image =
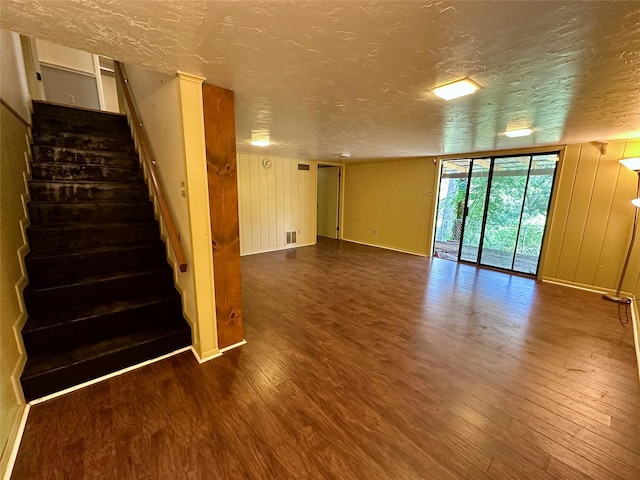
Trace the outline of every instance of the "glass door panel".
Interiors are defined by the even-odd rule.
[[[490,159],[474,159],[472,162],[469,192],[466,205],[466,215],[464,219],[462,243],[460,254],[460,260],[477,263],[480,243],[482,235],[484,214],[491,161]]]
[[[434,251],[435,257],[458,261],[464,209],[467,191],[470,160],[466,159],[443,160],[438,202]]]
[[[528,175],[530,157],[516,157],[512,158],[496,158],[491,181],[488,205],[480,263],[484,265],[506,269],[511,269],[513,265]]]
[[[522,216],[520,230],[513,267],[514,271],[535,275],[537,272],[544,233],[546,227],[547,215],[558,155],[552,154],[541,156],[535,156],[532,162]]]

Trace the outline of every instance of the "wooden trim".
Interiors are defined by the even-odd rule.
[[[207,172],[213,256],[213,267],[218,347],[226,347],[238,343],[244,338],[243,329],[241,271],[240,254],[236,140],[235,131],[235,103],[233,91],[205,83],[202,90]]]
[[[117,81],[122,87],[128,112],[131,118],[131,124],[139,143],[139,148],[142,160],[146,167],[158,204],[163,221],[166,227],[170,243],[174,251],[179,268],[181,272],[187,272],[187,264],[186,257],[182,249],[179,233],[178,233],[167,202],[162,189],[159,177],[156,170],[155,161],[151,152],[150,144],[142,123],[136,109],[132,93],[122,65],[119,61],[114,61],[114,67],[116,74]]]
[[[4,106],[19,120],[28,128],[32,128],[32,123],[27,120],[11,106],[8,102],[3,99],[5,98],[0,98],[0,103]]]

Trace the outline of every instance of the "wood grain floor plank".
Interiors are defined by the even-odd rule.
[[[471,479],[628,480],[640,478],[640,390],[631,330],[618,322],[618,309],[595,294],[539,283],[531,279],[436,259],[429,259],[337,241],[322,240],[315,246],[242,258],[244,332],[248,343],[200,366],[188,352],[32,407],[12,479],[250,479]]]

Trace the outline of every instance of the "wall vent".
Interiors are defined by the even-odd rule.
[[[308,164],[298,164],[298,170],[304,170],[309,171],[310,169],[310,165]]]
[[[296,231],[292,231],[290,232],[286,232],[286,244],[298,243],[297,242],[296,236],[297,232]]]

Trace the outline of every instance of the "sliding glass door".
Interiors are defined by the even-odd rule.
[[[473,263],[506,270],[535,275],[537,271],[558,155],[557,153],[453,160],[443,160],[434,253],[438,257]],[[443,235],[444,230],[459,231],[459,235]],[[450,185],[455,178],[455,189],[441,187]],[[460,227],[451,229],[452,222]]]

